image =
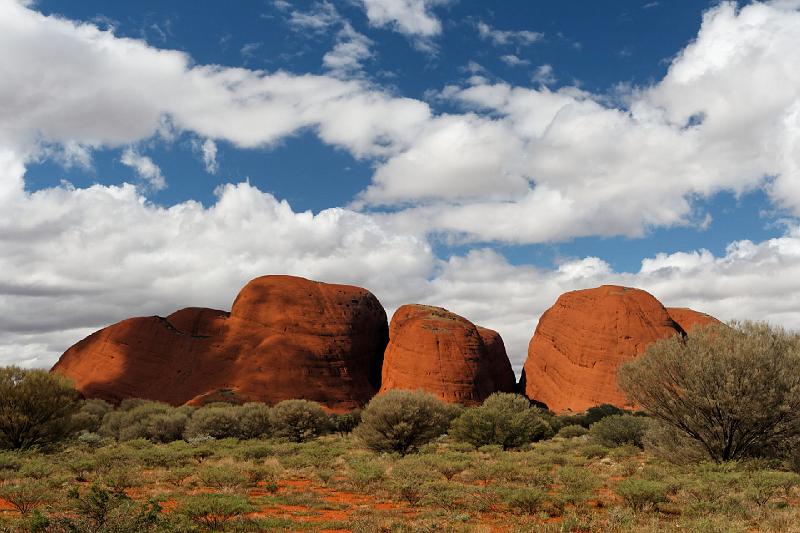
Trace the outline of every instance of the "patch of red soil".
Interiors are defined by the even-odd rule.
[[[9,502],[8,501],[1,498],[0,499],[0,511],[16,511],[15,507]]]

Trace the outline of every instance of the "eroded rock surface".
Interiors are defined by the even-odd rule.
[[[250,281],[238,295],[230,313],[211,309],[187,308],[166,317],[132,318],[102,329],[73,346],[63,354],[52,370],[70,377],[85,396],[117,401],[129,397],[149,398],[177,405],[189,402],[200,403],[206,398],[274,403],[291,398],[303,398],[317,401],[335,410],[346,410],[365,404],[378,388],[384,349],[388,340],[388,329],[385,311],[374,295],[364,289],[351,286],[327,284],[290,276],[264,276]]]
[[[448,402],[470,405],[482,402],[488,396],[496,391],[510,392],[514,391],[514,375],[501,338],[496,332],[475,326],[472,322],[443,308],[414,304],[401,306],[395,313],[390,323],[390,340],[385,354],[382,378],[381,392],[392,389],[425,390]]]
[[[568,292],[560,296],[554,305],[543,314],[529,345],[528,356],[524,368],[524,393],[530,398],[544,403],[553,411],[582,411],[593,406],[606,403],[626,407],[627,401],[617,384],[617,369],[625,362],[637,357],[655,340],[685,333],[658,300],[643,290],[611,285],[605,285],[598,288]]]

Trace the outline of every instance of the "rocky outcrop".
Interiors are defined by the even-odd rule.
[[[465,318],[438,307],[414,304],[401,306],[395,313],[391,321],[389,334],[390,340],[384,358],[381,393],[391,389],[425,390],[445,401],[470,405],[482,402],[487,396],[497,391],[510,392],[514,391],[514,375],[500,336],[494,331],[477,327]]]
[[[722,324],[719,320],[710,315],[687,308],[667,308],[667,311],[672,319],[688,334],[695,326],[705,326],[711,324]]]
[[[100,330],[67,350],[52,370],[70,377],[85,396],[117,401],[129,397],[149,398],[177,405],[189,402],[196,404],[209,399],[276,403],[284,399],[303,398],[317,401],[335,410],[346,410],[365,404],[378,388],[384,348],[388,340],[388,329],[385,311],[373,294],[362,288],[321,283],[291,276],[265,276],[251,280],[237,296],[230,313],[211,309],[187,308],[166,317],[146,317],[129,319]]]
[[[544,403],[554,412],[581,411],[593,406],[606,403],[624,407],[628,401],[617,385],[617,371],[621,364],[634,358],[643,352],[647,346],[656,340],[685,333],[682,327],[676,323],[661,303],[644,290],[608,285],[598,288],[568,292],[560,296],[554,305],[542,315],[529,345],[528,356],[524,368],[524,392],[530,398]]]

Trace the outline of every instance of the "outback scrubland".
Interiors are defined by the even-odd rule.
[[[11,367],[0,372],[0,531],[89,532],[216,531],[798,531],[800,490],[800,355],[797,336],[759,323],[704,328],[685,338],[677,336],[654,343],[642,357],[621,367],[619,383],[638,409],[631,413],[606,404],[578,413],[554,415],[516,394],[496,393],[474,408],[444,403],[424,392],[395,390],[376,396],[360,411],[333,415],[311,401],[289,399],[272,406],[256,403],[176,407],[132,398],[115,407],[101,400],[82,400],[67,379],[57,375]]]

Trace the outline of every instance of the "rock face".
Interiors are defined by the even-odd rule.
[[[251,281],[239,293],[230,312],[199,308],[182,309],[165,318],[157,317],[132,318],[102,329],[73,346],[63,354],[52,370],[71,378],[85,396],[117,401],[127,397],[137,397],[163,401],[176,405],[222,399],[275,403],[292,397],[317,401],[334,410],[351,409],[365,404],[378,388],[384,349],[388,341],[387,315],[378,300],[367,290],[351,286],[327,284],[289,276],[264,276]]]
[[[704,326],[710,324],[718,324],[721,322],[710,315],[687,308],[667,308],[667,311],[672,319],[687,333],[690,333],[693,328],[697,326]]]
[[[553,306],[542,315],[530,344],[523,374],[524,392],[530,398],[544,403],[555,412],[571,411],[578,412],[593,406],[606,403],[624,407],[627,403],[624,394],[618,389],[616,374],[620,365],[642,353],[648,345],[659,339],[685,333],[682,327],[676,323],[661,303],[646,291],[618,286],[603,286],[593,289],[573,291],[561,295]]]
[[[466,319],[439,307],[412,304],[400,307],[395,313],[391,321],[389,333],[390,341],[385,353],[382,380],[381,393],[391,389],[425,390],[445,401],[469,405],[479,403],[492,393],[497,391],[514,392],[514,375],[500,336],[494,331],[477,327]]]

